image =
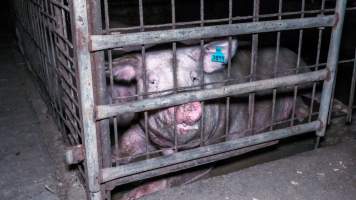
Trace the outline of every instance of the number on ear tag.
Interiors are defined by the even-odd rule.
[[[216,52],[211,56],[211,60],[212,62],[225,63],[225,56],[222,52],[221,47],[216,47]]]

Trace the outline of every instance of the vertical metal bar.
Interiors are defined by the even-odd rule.
[[[63,84],[63,76],[64,76],[63,72],[61,72],[60,68],[62,68],[61,63],[62,65],[63,62],[63,67],[71,68],[71,63],[64,56],[62,52],[61,54],[59,50],[60,48],[66,50],[67,50],[66,45],[63,41],[58,38],[58,35],[62,35],[63,38],[66,38],[67,36],[64,31],[65,23],[64,25],[63,18],[63,13],[61,9],[55,6],[51,3],[52,10],[53,12],[53,16],[55,17],[56,21],[54,26],[55,30],[54,31],[56,35],[55,40],[56,40],[54,49],[55,51],[56,57],[61,64],[58,65],[57,64],[57,69],[59,77],[59,84],[61,88],[62,95],[61,96],[60,112],[63,116],[63,120],[67,120],[66,107],[64,103],[65,99],[65,95],[63,98],[63,93],[68,93],[62,84]],[[69,135],[74,134],[72,130],[74,129],[70,130],[69,131]],[[70,93],[71,97],[73,96],[73,93]]]
[[[259,39],[258,34],[253,34],[252,37],[252,44],[251,57],[250,76],[250,81],[254,81],[255,80],[256,72],[256,67],[258,60],[258,43]],[[254,134],[254,124],[255,104],[255,93],[253,93],[249,95],[249,105],[248,110],[249,114],[248,129],[251,131],[250,134]],[[253,19],[254,22],[260,21],[258,16],[259,14],[260,0],[254,0]]]
[[[349,101],[348,108],[347,118],[347,122],[350,123],[352,122],[352,116],[354,100],[355,91],[356,81],[356,48],[355,50],[355,54],[354,58],[353,71],[352,79],[350,91]]]
[[[296,74],[300,73],[299,72],[300,65],[301,59],[301,55],[303,39],[303,29],[299,31],[298,48],[297,61],[296,70]],[[293,104],[292,113],[291,117],[290,126],[292,126],[294,125],[295,117],[296,104],[298,92],[298,85],[296,85],[295,87],[294,85],[294,89]],[[302,0],[301,11],[302,13],[300,18],[304,18],[305,4],[305,0]]]
[[[97,134],[96,125],[94,117],[94,105],[95,107],[93,88],[93,82],[91,58],[89,50],[89,32],[86,0],[77,0],[73,1],[70,1],[72,5],[73,15],[72,19],[74,27],[72,31],[75,38],[74,47],[75,45],[75,59],[77,63],[79,82],[81,109],[84,136],[85,152],[86,157],[85,162],[87,178],[88,195],[88,199],[93,200],[102,200],[102,195],[100,185],[100,172],[99,153],[97,141]]]
[[[119,163],[119,158],[120,160],[119,154],[120,156],[119,147],[119,141],[118,132],[117,117],[113,117],[112,122],[113,120],[114,138],[114,143],[115,153],[117,157],[115,161],[115,162],[116,167]],[[110,96],[109,103],[111,104],[114,102],[113,97],[114,91],[113,84],[114,86],[113,71],[112,53],[112,50],[108,50],[109,71],[110,73],[110,81],[109,79],[110,84],[111,98]],[[106,30],[108,30],[107,28]]]
[[[277,32],[276,52],[275,56],[273,72],[275,79],[278,75],[279,55],[280,51],[280,45],[281,31]],[[273,89],[272,105],[271,122],[270,130],[272,131],[274,127],[273,124],[275,121],[275,112],[276,106],[277,92],[277,88]],[[282,14],[282,10],[283,2],[282,0],[279,0],[278,9],[278,14]],[[277,20],[281,20],[283,16],[279,15]]]
[[[46,86],[45,87],[48,93],[50,101],[52,102],[53,101],[53,97],[52,93],[53,89],[52,82],[53,79],[50,78],[49,71],[49,67],[47,66],[47,62],[48,52],[46,43],[47,39],[45,33],[45,25],[44,16],[42,16],[41,11],[44,11],[41,6],[43,5],[43,0],[41,4],[40,2],[38,6],[37,4],[38,25],[39,34],[40,42],[39,40],[41,50],[40,51],[42,54],[41,58],[42,66],[43,69],[45,73],[44,81],[46,82]]]
[[[332,91],[331,100],[329,111],[329,113],[327,123],[329,125],[331,121],[332,113],[333,109],[333,105],[335,93],[335,86],[334,86]],[[335,83],[336,85],[336,80]]]
[[[105,26],[105,30],[107,34],[110,32],[110,24],[109,13],[109,9],[108,0],[104,0],[104,16]]]
[[[47,36],[47,30],[46,32],[48,26],[47,21],[47,19],[45,15],[41,14],[41,27],[42,29],[41,34],[42,32],[43,48],[45,53],[44,60],[44,67],[46,68],[47,78],[48,83],[49,81],[49,86],[50,90],[48,91],[50,96],[51,101],[53,108],[54,111],[55,109],[55,103],[54,105],[55,99],[54,94],[55,90],[54,88],[53,69],[50,68],[51,65],[50,58],[49,39]],[[44,0],[42,0],[40,4],[42,13],[46,13],[47,12]]]
[[[172,45],[172,51],[173,49],[172,56],[173,81],[173,85],[174,93],[178,92],[177,91],[178,84],[177,66],[177,49],[176,42],[173,42]],[[178,107],[174,107],[173,110],[173,124],[174,142],[174,151],[177,152],[178,150],[178,136],[176,128],[177,124],[176,117],[177,110],[176,108]],[[172,22],[172,29],[175,29],[176,27],[176,17],[175,0],[171,0],[171,4]]]
[[[49,24],[48,29],[49,39],[53,69],[54,77],[53,82],[54,80],[56,98],[57,106],[58,123],[58,126],[60,130],[64,135],[66,131],[64,127],[65,127],[63,119],[63,107],[61,91],[60,85],[61,85],[59,72],[58,71],[58,67],[56,51],[55,46],[56,46],[55,41],[55,31],[56,21],[51,18],[49,18]],[[55,20],[55,16],[56,16],[53,3],[49,0],[46,0],[47,9],[49,16],[53,17]]]
[[[317,52],[316,61],[316,65],[315,70],[317,70],[320,68],[318,67],[320,60],[320,53],[322,41],[323,29],[319,29],[318,42]],[[314,106],[316,90],[317,83],[313,83],[312,96],[311,100],[309,113],[309,117],[308,121],[310,122],[312,121],[312,117]]]
[[[331,102],[331,98],[332,92],[336,78],[337,67],[338,63],[340,45],[343,25],[346,6],[347,0],[339,0],[336,2],[335,15],[337,16],[337,20],[335,25],[332,30],[331,40],[330,43],[328,56],[327,63],[327,68],[330,74],[329,79],[325,80],[323,86],[323,90],[321,96],[321,102],[319,115],[319,119],[322,123],[322,127],[315,134],[319,137],[323,137],[325,134],[328,117]],[[316,145],[318,145],[318,141]]]
[[[315,66],[315,70],[318,70],[319,68],[320,58],[320,54],[322,42],[323,32],[324,28],[319,28],[318,39],[317,52]],[[317,83],[313,83],[312,96],[311,100],[309,113],[309,117],[308,121],[311,122],[312,120],[312,116],[314,108],[315,97],[316,91]],[[321,5],[321,13],[323,16],[324,12],[325,4],[325,0],[322,0]]]
[[[68,34],[67,27],[68,26],[65,15],[65,10],[61,8],[60,9],[60,28],[62,33],[63,33],[62,37],[67,39],[68,38]],[[70,56],[69,55],[68,45],[63,41],[61,41],[61,45],[63,52],[66,56]],[[73,78],[72,76],[68,75],[67,74],[67,78],[68,78],[70,82],[68,83],[72,84],[74,83]],[[71,88],[69,92],[72,99],[74,99],[75,94],[73,90]],[[68,68],[71,68],[71,62],[66,58],[65,57]],[[72,111],[73,110],[75,110],[75,106],[73,103],[71,106]],[[60,3],[64,5],[64,0],[60,0]],[[73,119],[70,119],[71,123],[75,123]]]
[[[92,62],[94,71],[95,91],[95,98],[96,104],[108,104],[109,102],[107,94],[107,90],[105,70],[104,57],[104,52],[101,51],[93,53]],[[109,167],[111,164],[111,146],[110,139],[109,120],[101,120],[97,125],[99,129],[98,135],[100,140],[100,147],[102,155],[102,163],[103,167]],[[102,19],[101,6],[100,1],[96,0],[90,0],[89,23],[90,34],[102,34]]]
[[[143,98],[146,98],[148,90],[147,70],[146,61],[146,49],[144,45],[143,45],[141,49],[142,60],[143,78]],[[144,114],[144,129],[146,141],[146,157],[147,159],[150,158],[149,149],[149,138],[148,119],[149,115],[148,111],[145,111]],[[143,32],[145,30],[144,23],[143,2],[143,0],[139,0],[139,13],[140,27],[140,31]]]
[[[116,156],[115,164],[116,166],[119,165],[120,157],[119,146],[118,127],[117,122],[117,117],[113,117],[113,119],[110,119],[113,121],[114,137],[114,148]],[[114,88],[113,69],[112,55],[112,51],[110,48],[108,51],[109,70],[110,74],[109,82],[110,86],[111,96],[109,99],[109,103],[111,104],[114,103],[115,100],[113,100]],[[104,19],[105,29],[105,33],[108,34],[110,33],[110,24],[109,11],[109,7],[108,0],[104,0]],[[109,142],[110,142],[110,137],[108,138]],[[111,143],[110,146],[112,146]],[[111,151],[110,147],[109,148]]]
[[[199,60],[201,68],[201,82],[200,80],[201,85],[201,89],[204,89],[205,87],[205,80],[204,61],[205,52],[204,49],[204,40],[200,40],[200,51],[201,51]],[[204,118],[205,112],[205,102],[203,101],[201,102],[202,108],[202,116],[203,116],[200,122],[200,146],[204,146],[205,145],[205,141],[204,137],[205,133],[205,122]],[[203,27],[204,25],[204,20],[205,16],[204,13],[204,9],[205,5],[204,4],[204,0],[200,0],[200,27]]]
[[[227,140],[228,139],[230,123],[230,103],[231,99],[230,97],[226,97],[226,101],[225,116],[226,120],[225,133],[225,140]],[[228,80],[231,78],[231,74],[232,56],[234,56],[230,54],[232,54],[232,39],[231,35],[228,39],[228,61],[227,72],[227,76],[226,76]],[[229,17],[229,24],[232,24],[232,10],[233,4],[232,0],[229,0]]]

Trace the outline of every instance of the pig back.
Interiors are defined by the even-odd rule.
[[[251,50],[241,50],[237,52],[235,56],[232,60],[231,75],[234,79],[238,79],[240,83],[241,82],[248,82],[251,78],[254,80],[260,80],[289,75],[296,74],[296,67],[298,63],[298,58],[296,54],[292,51],[286,48],[280,48],[278,55],[275,48],[263,48],[257,52],[257,60],[254,71],[255,76],[249,76],[251,72]],[[299,68],[298,72],[306,72],[310,70],[303,68]],[[299,66],[305,66],[305,64],[301,58],[299,61]]]
[[[296,54],[290,50],[285,48],[280,49],[279,55],[276,63],[276,48],[264,48],[257,52],[257,59],[254,76],[249,76],[251,71],[251,51],[245,50],[238,51],[236,56],[232,60],[231,74],[233,79],[236,79],[238,83],[247,82],[251,80],[260,80],[267,79],[295,74],[296,73],[295,69],[298,61]],[[273,99],[272,90],[256,93],[255,94],[255,98],[253,112],[249,112],[249,99],[246,95],[232,97],[230,109],[230,121],[229,126],[230,138],[238,138],[246,136],[266,130],[273,121],[272,120]],[[289,90],[278,93],[274,108],[274,122],[285,120],[289,117],[293,106],[293,94],[290,86]],[[253,117],[252,127],[254,131],[248,130],[250,121],[249,120]],[[305,66],[304,62],[300,59],[300,66]],[[308,71],[304,69],[299,72]]]

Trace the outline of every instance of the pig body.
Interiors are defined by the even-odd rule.
[[[226,125],[226,113],[224,100],[210,100],[205,103],[204,110],[204,114],[202,117],[202,105],[198,102],[194,102],[175,107],[167,108],[149,112],[148,121],[149,139],[153,144],[159,148],[172,148],[176,144],[182,149],[192,148],[199,145],[202,129],[204,129],[204,136],[203,140],[205,144],[209,144],[217,138],[221,137],[225,133]],[[173,56],[171,51],[166,50],[157,52],[150,52],[146,54],[147,78],[148,83],[147,90],[149,92],[166,91],[174,87],[172,62]],[[200,47],[189,47],[177,50],[177,87],[199,86],[201,78],[201,68],[199,65]],[[244,97],[232,97],[230,108],[230,120],[229,127],[230,133],[237,137],[248,135],[251,131],[246,131],[249,117],[248,106],[248,98]],[[138,54],[128,59],[123,59],[119,64],[114,74],[118,80],[137,81],[137,89],[139,93],[143,93],[144,87],[143,78],[136,78],[142,76],[139,65],[143,62]],[[215,46],[225,46],[226,50],[225,55],[227,55],[227,42],[224,43],[210,44],[206,48],[204,63],[204,83],[212,83],[223,81],[226,77],[226,72],[223,64],[212,63],[209,59],[212,52],[211,48]],[[254,111],[255,130],[263,130],[271,121],[272,105],[271,96],[257,96]],[[275,49],[263,49],[258,52],[258,57],[256,71],[256,80],[264,79],[273,77]],[[231,76],[241,82],[245,82],[249,80],[245,78],[250,74],[250,51],[244,50],[238,52],[232,60]],[[289,118],[293,104],[293,95],[289,95],[281,94],[277,99],[275,109],[275,121],[279,121]],[[297,57],[294,53],[287,49],[280,49],[280,57],[289,59],[280,59],[279,63],[277,67],[280,71],[286,71],[291,74],[296,65]],[[150,97],[169,94],[169,92],[155,94],[151,94]],[[125,144],[131,143],[126,137],[121,137]],[[138,124],[143,127],[144,119],[142,118]],[[218,87],[219,84],[207,86],[207,88]],[[200,127],[202,118],[204,118],[204,127]],[[234,43],[231,48],[237,48]],[[176,121],[176,127],[174,127],[174,118]],[[144,148],[138,154],[144,153]],[[125,148],[123,150],[119,152],[125,152]],[[283,75],[289,75],[284,72]],[[137,131],[136,125],[133,125]],[[128,152],[124,155],[130,155]],[[235,49],[231,52],[235,53]]]
[[[176,150],[182,150],[196,147],[203,143],[207,145],[229,139],[239,138],[266,130],[271,122],[272,104],[272,95],[256,95],[254,109],[254,131],[248,130],[249,118],[248,97],[231,97],[230,106],[228,134],[227,139],[222,137],[226,132],[226,105],[223,99],[205,101],[204,108],[200,102],[194,102],[148,112],[148,133],[144,133],[144,118],[133,124],[120,138],[119,144],[120,148],[118,155],[124,163],[129,162],[148,151],[159,149],[168,149],[163,151],[164,154],[169,154],[174,152],[173,148],[178,145]],[[229,46],[227,41],[217,41],[205,45],[204,52],[198,47],[181,48],[177,50],[177,67],[176,71],[177,77],[177,87],[184,87],[199,86],[202,79],[202,73],[204,73],[204,84],[220,82],[226,79],[225,63],[212,62],[211,57],[215,52],[217,46],[222,49],[222,53],[227,57]],[[154,97],[170,94],[169,90],[174,88],[173,67],[172,68],[173,53],[169,50],[146,52],[146,64],[147,92],[150,92],[149,97]],[[113,72],[116,80],[129,82],[134,81],[138,84],[136,90],[139,94],[144,92],[144,84],[142,65],[142,57],[138,53],[117,59]],[[245,78],[250,72],[251,51],[241,50],[232,58],[231,77],[241,82],[249,81]],[[258,58],[256,68],[256,80],[272,78],[273,74],[275,55],[275,49],[263,49],[258,52]],[[293,95],[289,94],[279,94],[275,106],[275,121],[287,120],[290,116],[293,108]],[[282,75],[293,74],[292,70],[297,64],[297,56],[288,49],[281,49],[279,61],[277,67],[279,71],[288,71]],[[231,55],[236,54],[237,42],[233,41],[231,45]],[[222,86],[222,83],[206,85],[206,89]],[[199,65],[199,59],[203,53],[204,67]],[[162,93],[153,93],[159,91],[166,91]],[[202,126],[201,120],[204,120],[204,126]],[[146,190],[147,194],[152,192]],[[143,191],[135,189],[141,193]]]
[[[113,85],[112,89],[109,89],[108,91],[113,103],[115,104],[124,103],[135,100],[136,98],[136,88],[135,84],[129,83],[115,82]],[[116,116],[116,124],[120,127],[126,127],[130,125],[137,117],[137,113],[124,113],[126,114],[121,114]]]

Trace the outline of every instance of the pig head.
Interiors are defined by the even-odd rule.
[[[225,74],[224,67],[229,58],[229,51],[232,57],[236,53],[237,45],[237,41],[233,39],[230,43],[226,40],[210,42],[204,46],[203,50],[198,46],[178,48],[176,52],[176,66],[173,65],[174,58],[172,50],[148,51],[145,56],[145,70],[143,64],[143,59],[141,54],[131,54],[114,60],[113,73],[114,79],[117,81],[130,83],[135,82],[138,94],[148,93],[147,97],[155,97],[167,95],[172,93],[176,82],[176,88],[182,88],[198,86],[202,83],[204,73],[204,83],[209,83],[224,80]],[[204,116],[204,130],[205,134],[204,141],[215,135],[217,130],[223,130],[224,124],[224,106],[221,106],[221,102],[215,101],[209,101],[208,106],[204,106],[199,102],[193,102],[173,107],[150,111],[148,117],[148,133],[152,142],[158,146],[168,148],[172,147],[176,144],[180,145],[184,148],[191,148],[198,145],[189,142],[196,141],[200,137],[202,129],[201,121]],[[213,62],[211,58],[218,47],[225,56],[224,62]],[[202,55],[203,59],[203,67],[200,61]],[[141,126],[145,123],[142,117]],[[176,81],[173,75],[176,73]]]

